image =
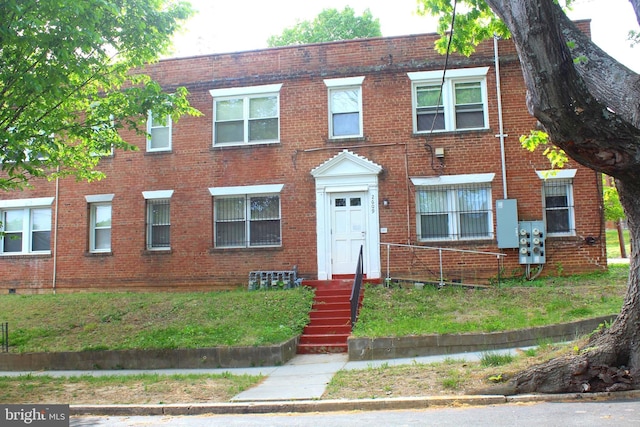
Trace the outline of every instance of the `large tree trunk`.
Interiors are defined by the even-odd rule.
[[[518,393],[541,392],[549,393],[623,390],[640,387],[640,260],[638,256],[640,233],[640,77],[611,58],[598,48],[573,25],[553,0],[486,0],[488,5],[509,27],[519,55],[528,92],[528,107],[548,133],[552,142],[581,164],[614,177],[629,223],[631,244],[630,271],[628,289],[620,315],[610,328],[594,336],[579,355],[554,360],[521,373],[514,378],[510,385],[512,391]],[[638,1],[631,1],[638,13]]]

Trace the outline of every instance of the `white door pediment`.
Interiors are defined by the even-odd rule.
[[[347,176],[378,175],[382,170],[381,166],[361,156],[359,156],[347,150],[343,151],[325,162],[311,171],[311,174],[318,180],[325,178]]]

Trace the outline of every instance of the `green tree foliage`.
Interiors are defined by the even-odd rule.
[[[365,10],[361,16],[356,16],[354,10],[348,6],[341,12],[336,9],[325,9],[312,21],[302,21],[290,28],[285,29],[282,34],[269,37],[267,42],[269,47],[274,47],[301,44],[305,44],[364,38],[377,37],[381,36],[379,20],[373,17],[369,9]]]
[[[625,213],[620,201],[618,191],[613,182],[609,183],[610,180],[608,180],[603,176],[603,193],[604,213],[606,221],[619,221],[625,219]]]
[[[466,56],[471,55],[479,43],[496,35],[505,38],[509,38],[509,31],[502,21],[496,17],[484,0],[461,0],[456,3],[454,0],[418,0],[418,13],[424,15],[428,14],[439,17],[437,31],[444,36],[436,42],[436,49],[441,53],[446,53],[448,47],[451,52],[457,52]],[[451,25],[455,10],[454,30],[451,35]],[[448,42],[450,33],[452,42]]]
[[[35,177],[75,176],[78,180],[95,180],[103,176],[96,168],[101,153],[110,153],[112,149],[135,149],[132,145],[123,140],[118,131],[125,129],[145,134],[147,114],[150,109],[159,116],[170,116],[176,119],[184,113],[197,114],[188,104],[185,89],[179,88],[169,94],[147,76],[135,70],[147,63],[155,61],[170,46],[171,36],[192,13],[189,3],[167,0],[1,0],[0,5],[0,141],[0,190],[22,189]]]

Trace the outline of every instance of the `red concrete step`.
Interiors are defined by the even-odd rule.
[[[346,345],[350,332],[345,334],[318,334],[308,335],[304,334],[300,337],[299,344],[324,344],[322,345],[331,344],[342,344]]]
[[[317,310],[309,312],[312,324],[315,319],[325,318],[340,318],[350,320],[350,311],[342,310]]]
[[[315,354],[338,353],[344,353],[348,352],[348,344],[299,344],[297,350],[297,354]]]
[[[313,326],[332,326],[336,327],[343,326],[347,326],[351,327],[350,316],[343,316],[339,317],[322,317],[313,319],[306,327]]]
[[[350,295],[335,295],[331,294],[323,295],[318,295],[316,294],[314,298],[314,302],[318,303],[320,302],[324,303],[341,302],[348,302],[350,299]]]
[[[303,331],[303,335],[317,335],[340,334],[347,334],[347,335],[351,333],[351,327],[350,322],[346,324],[342,323],[330,324],[322,324],[307,325]]]
[[[315,281],[305,281],[304,285],[313,287],[315,292],[314,301],[310,314],[310,323],[305,327],[299,341],[297,352],[301,354],[335,353],[348,351],[347,340],[351,333],[351,296],[353,279],[349,280]],[[359,302],[361,304],[364,292],[359,294]]]
[[[316,301],[312,306],[312,310],[319,311],[331,311],[344,310],[350,312],[351,308],[351,303],[348,301],[324,302],[320,301]]]

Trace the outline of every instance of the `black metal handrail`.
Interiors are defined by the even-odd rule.
[[[8,352],[9,350],[8,329],[8,322],[3,322],[5,323],[0,323],[0,335],[1,347],[3,352]]]
[[[360,300],[360,294],[362,285],[363,275],[363,247],[361,246],[354,280],[350,299],[351,313],[351,324],[352,330],[357,320],[358,312],[358,308]]]

